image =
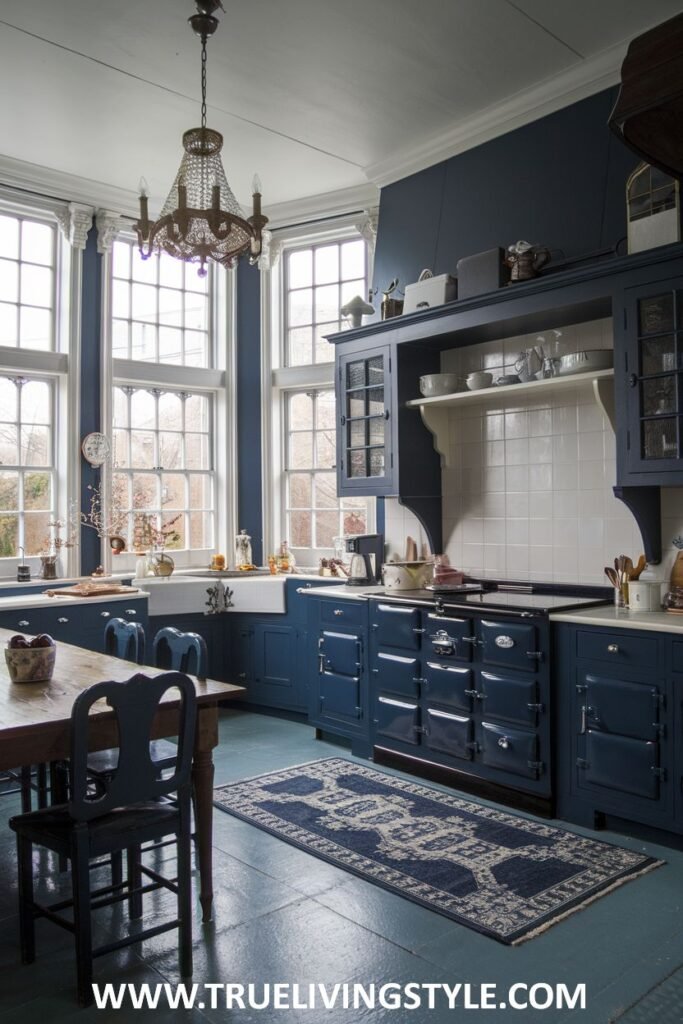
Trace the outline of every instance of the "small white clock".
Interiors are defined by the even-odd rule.
[[[81,447],[83,455],[90,464],[96,467],[101,466],[108,458],[110,454],[110,443],[106,435],[99,432],[91,432],[84,437]]]

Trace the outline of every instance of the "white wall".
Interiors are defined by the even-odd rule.
[[[468,572],[519,579],[606,584],[603,568],[624,552],[637,560],[643,544],[632,514],[612,493],[615,477],[615,438],[610,426],[593,399],[591,388],[583,385],[555,396],[508,398],[450,410],[450,467],[442,469],[444,545],[452,564]],[[519,352],[538,343],[539,335],[528,335],[442,353],[442,371],[465,375],[472,370],[487,369],[496,376],[513,370]],[[563,329],[558,339],[552,331],[542,336],[546,351],[554,347],[558,353],[612,347],[612,320],[602,320]],[[425,535],[415,517],[392,499],[386,501],[386,529],[389,554],[405,555],[405,536],[413,536],[421,550]],[[663,571],[666,577],[675,553],[670,540],[683,532],[683,488],[662,491]]]

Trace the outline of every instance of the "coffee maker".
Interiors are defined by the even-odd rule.
[[[379,582],[384,554],[384,537],[381,533],[370,535],[357,535],[346,538],[345,543],[346,551],[352,553],[349,574],[347,581],[347,586],[366,586],[375,584]]]

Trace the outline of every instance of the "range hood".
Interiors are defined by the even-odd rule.
[[[676,178],[683,178],[683,14],[680,14],[636,38],[630,44],[621,69],[621,90],[609,121],[610,127],[626,144],[647,162]]]

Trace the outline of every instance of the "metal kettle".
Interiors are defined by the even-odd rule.
[[[370,585],[374,583],[374,577],[370,555],[366,553],[354,553],[350,561],[349,576],[347,580],[347,585],[358,586]]]

